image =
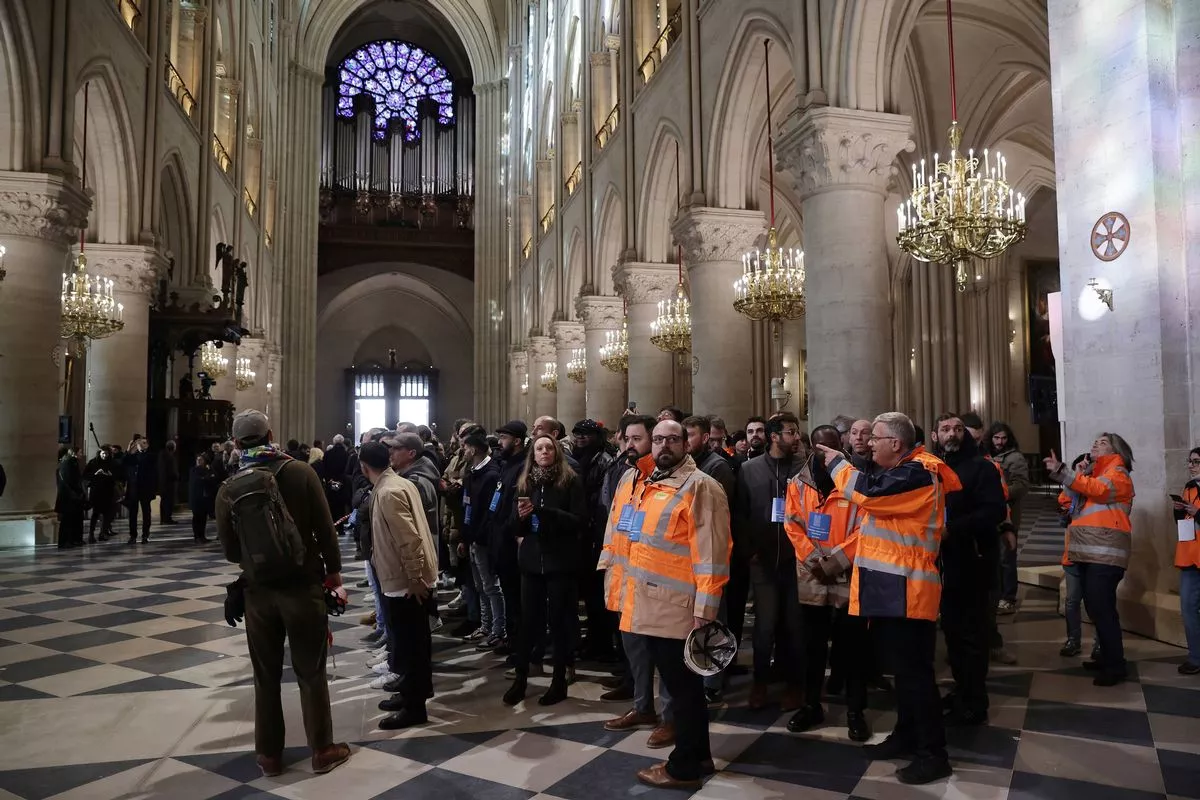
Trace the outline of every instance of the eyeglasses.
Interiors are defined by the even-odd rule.
[[[1195,459],[1189,458],[1187,462],[1188,466],[1200,466],[1200,459]]]
[[[681,443],[683,441],[683,437],[679,435],[671,435],[667,436],[654,436],[651,440],[654,445],[670,444],[673,445]]]
[[[871,435],[868,439],[868,443],[874,443],[880,440],[889,439],[894,440],[898,438],[893,436],[879,436]]]

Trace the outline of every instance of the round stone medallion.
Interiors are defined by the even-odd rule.
[[[1094,255],[1101,261],[1110,262],[1120,257],[1128,246],[1130,239],[1130,225],[1127,218],[1122,213],[1113,211],[1105,214],[1095,223],[1091,237],[1091,247]]]

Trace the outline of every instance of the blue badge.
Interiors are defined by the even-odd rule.
[[[464,508],[464,524],[471,525],[472,513],[472,508],[469,503]]]
[[[358,508],[353,509],[348,518],[348,524],[353,527],[356,524],[358,512]]]
[[[462,495],[462,503],[465,505],[469,505],[471,501],[470,495],[465,487],[464,487]]]
[[[617,531],[626,532],[630,531],[634,513],[634,509],[632,505],[627,503],[622,507],[616,529]]]
[[[823,542],[829,540],[831,529],[831,516],[826,514],[822,514],[815,512],[810,512],[807,525],[807,535],[811,540]]]
[[[783,523],[785,520],[785,499],[782,497],[776,497],[772,499],[771,520],[772,523]]]
[[[501,494],[501,484],[498,483],[489,504],[489,511],[494,512],[497,510]]]
[[[536,513],[531,516],[531,527],[533,532],[536,533],[538,532],[540,525],[539,517]]]
[[[646,514],[645,511],[637,511],[633,516],[630,528],[630,533],[629,540],[635,543],[639,541],[644,531],[643,528]]]

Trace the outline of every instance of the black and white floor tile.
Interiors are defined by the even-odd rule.
[[[227,627],[222,610],[225,586],[235,574],[215,545],[194,546],[187,526],[156,531],[149,544],[126,545],[123,538],[75,550],[33,549],[0,552],[0,800],[97,800],[163,798],[186,800],[265,798],[364,800],[383,798],[454,800],[586,800],[680,798],[685,793],[653,791],[636,783],[635,772],[665,756],[646,747],[648,732],[609,734],[600,724],[626,708],[598,701],[603,690],[592,679],[604,673],[583,668],[570,700],[547,710],[531,702],[510,710],[499,702],[505,686],[503,661],[441,636],[436,637],[436,692],[429,727],[395,735],[377,730],[379,693],[370,689],[357,613],[333,620],[336,665],[330,665],[335,734],[355,747],[351,762],[327,776],[312,775],[294,685],[285,687],[289,769],[277,779],[260,778],[253,755],[253,689],[243,630]],[[1180,649],[1132,636],[1127,641],[1136,679],[1120,687],[1098,690],[1076,660],[1058,657],[1063,631],[1052,592],[1029,589],[1016,616],[1002,619],[1005,636],[1021,665],[993,670],[991,725],[950,732],[954,778],[918,789],[896,783],[893,762],[867,762],[843,734],[844,708],[831,701],[828,725],[803,736],[788,733],[779,707],[754,713],[745,708],[746,678],[736,679],[727,705],[713,710],[712,746],[719,771],[692,797],[713,800],[796,798],[968,798],[972,800],[1200,797],[1200,680],[1177,675]],[[881,737],[895,720],[889,697],[872,696],[870,719]],[[359,570],[347,570],[347,581],[359,580]]]

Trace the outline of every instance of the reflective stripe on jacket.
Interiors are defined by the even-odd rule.
[[[622,478],[613,501],[598,568],[607,568],[606,607],[621,614],[620,630],[662,638],[685,639],[693,628],[693,616],[709,620],[716,619],[723,588],[729,577],[730,530],[728,505],[722,488],[716,481],[699,471],[689,456],[672,473],[656,482],[649,479],[648,470],[653,470],[653,460],[647,456]],[[628,525],[621,526],[622,512],[626,514]]]
[[[913,619],[936,620],[939,611],[941,588],[937,559],[946,521],[946,494],[962,488],[957,475],[943,462],[917,445],[895,467],[868,475],[859,471],[843,458],[836,458],[829,468],[839,492],[861,509],[860,533],[851,581],[849,610],[852,615],[871,617],[905,617]]]
[[[1082,508],[1074,515],[1065,535],[1066,545],[1064,563],[1098,563],[1127,568],[1131,550],[1131,530],[1130,517],[1134,492],[1133,484],[1120,455],[1104,455],[1096,460],[1089,472],[1076,474],[1065,486],[1083,498]]]
[[[1181,568],[1200,568],[1200,541],[1194,540],[1189,542],[1177,542],[1175,557],[1175,566]],[[1200,490],[1195,482],[1189,481],[1182,493],[1185,502],[1194,505],[1200,504]],[[1197,526],[1197,532],[1200,533],[1200,522],[1189,514],[1188,518],[1193,520],[1193,524]]]
[[[822,499],[813,479],[810,460],[787,485],[784,528],[796,554],[796,568],[799,603],[808,605],[845,607],[849,602],[849,580],[860,534],[859,530],[860,514],[858,507],[834,491]],[[823,514],[830,516],[828,536],[810,537],[809,524],[812,514]],[[823,558],[829,559],[823,567],[826,574],[837,579],[835,584],[825,584],[814,576],[811,569],[812,563]]]

